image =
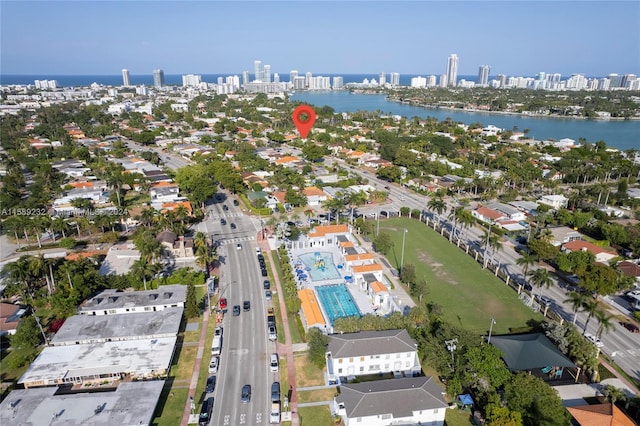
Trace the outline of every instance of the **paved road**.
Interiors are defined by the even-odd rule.
[[[367,217],[375,219],[381,210],[390,211],[399,211],[400,207],[405,206],[415,209],[427,210],[431,218],[441,221],[446,224],[447,229],[451,229],[451,223],[447,220],[452,208],[457,207],[457,202],[451,197],[445,199],[447,210],[440,217],[434,212],[429,211],[428,206],[429,198],[415,193],[408,189],[377,179],[373,173],[357,169],[351,171],[369,179],[369,183],[378,188],[390,187],[390,201],[386,204],[375,206],[366,206],[358,210]],[[615,321],[612,330],[602,335],[601,340],[604,344],[602,351],[631,376],[640,381],[640,334],[634,334],[625,329]],[[503,241],[503,248],[493,256],[497,264],[514,278],[522,280],[524,276],[521,267],[515,263],[520,256],[509,241]],[[548,289],[544,289],[541,293],[555,300],[550,307],[568,321],[573,321],[573,312],[569,303],[563,303],[568,297],[568,291],[557,283],[557,279],[553,277],[554,284]],[[460,238],[479,248],[483,233],[487,230],[478,225],[472,228],[460,231]],[[587,326],[587,332],[595,335],[598,328],[598,321],[593,317]],[[577,316],[576,324],[581,330],[588,316],[580,312]],[[539,265],[529,269],[535,269],[543,265]],[[535,292],[540,292],[536,287]]]
[[[270,405],[270,387],[272,382],[278,380],[277,373],[271,373],[268,364],[269,354],[276,352],[275,343],[267,341],[266,310],[268,303],[264,297],[263,282],[256,256],[255,227],[251,219],[240,214],[231,202],[227,202],[228,211],[223,210],[219,202],[211,206],[207,226],[214,239],[222,242],[218,249],[221,261],[220,274],[220,296],[228,298],[228,311],[223,320],[223,345],[215,393],[215,401],[211,425],[268,424]],[[252,388],[251,400],[247,405],[241,402],[241,390],[244,384],[250,384]],[[251,301],[251,308],[249,312],[242,311],[239,316],[232,316],[233,305],[242,305],[245,300]],[[227,225],[220,225],[220,216],[226,217]],[[237,230],[230,230],[230,223],[236,223]],[[241,241],[242,249],[236,250],[237,241]]]

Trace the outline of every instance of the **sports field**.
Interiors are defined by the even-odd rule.
[[[526,327],[529,320],[542,321],[542,315],[534,313],[519,300],[516,292],[487,270],[482,270],[480,264],[449,241],[419,221],[401,218],[394,218],[380,223],[380,232],[388,232],[394,242],[394,248],[387,256],[390,263],[398,269],[401,261],[402,241],[403,228],[408,230],[405,240],[404,264],[415,264],[417,280],[426,279],[429,290],[426,301],[441,304],[445,319],[449,322],[460,325],[466,329],[486,333],[489,329],[491,318],[495,319],[496,323],[493,327],[493,333],[507,333],[510,328]]]

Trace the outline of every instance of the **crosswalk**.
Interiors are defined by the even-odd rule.
[[[256,240],[256,236],[249,236],[247,237],[226,238],[222,238],[218,240],[218,244],[221,245],[236,244],[240,242],[252,241]]]
[[[242,213],[227,213],[219,214],[215,213],[211,213],[207,216],[212,219],[216,219],[238,217],[245,217],[246,215]]]

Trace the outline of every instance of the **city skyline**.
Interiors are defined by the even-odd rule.
[[[156,69],[163,69],[165,74],[198,73],[240,73],[251,68],[251,58],[259,58],[283,73],[290,70],[311,71],[320,74],[351,74],[389,72],[418,75],[447,73],[445,58],[455,53],[459,59],[457,75],[477,75],[479,66],[489,63],[494,74],[532,75],[541,71],[566,75],[574,73],[597,76],[613,73],[640,73],[640,53],[637,48],[640,31],[637,21],[640,3],[633,1],[601,2],[440,2],[434,1],[385,3],[367,2],[311,2],[154,2],[151,8],[149,2],[53,2],[2,2],[0,73],[5,74],[48,74],[55,75],[118,74],[125,67],[132,75],[149,74]],[[126,31],[112,31],[115,22]],[[29,22],[29,33],[22,31],[25,22]],[[614,39],[617,49],[610,49]],[[272,25],[276,21],[287,25]]]

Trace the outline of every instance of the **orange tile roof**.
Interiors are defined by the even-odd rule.
[[[354,274],[361,274],[365,273],[378,271],[382,271],[382,266],[379,264],[375,263],[373,264],[361,265],[357,266],[353,266],[352,269]]]
[[[342,224],[338,225],[329,225],[317,226],[315,229],[307,235],[311,238],[316,237],[320,237],[324,236],[328,234],[336,234],[349,233],[349,230],[346,224]]]
[[[353,157],[360,157],[364,155],[365,153],[361,151],[353,151],[349,153],[348,156]]]
[[[174,210],[178,208],[180,206],[184,206],[188,212],[188,216],[192,214],[192,207],[190,202],[188,201],[178,201],[176,202],[169,202],[163,203],[161,209],[162,211],[169,210]]]
[[[506,216],[501,213],[500,213],[495,210],[485,207],[480,207],[476,209],[476,212],[486,218],[493,219],[491,220],[496,220],[504,217]]]
[[[281,164],[288,163],[292,162],[299,161],[299,158],[294,156],[284,156],[276,160],[276,164]]]
[[[274,192],[273,195],[281,204],[285,204],[286,201],[285,200],[286,192],[284,191],[277,191],[279,192]]]
[[[320,189],[314,186],[310,187],[308,187],[303,189],[303,194],[308,197],[311,196],[326,196],[327,194],[325,193]]]
[[[159,181],[157,182],[155,182],[150,185],[150,188],[167,187],[177,187],[177,185],[175,182]]]
[[[375,281],[371,283],[370,282],[369,286],[373,292],[377,294],[378,293],[388,292],[388,290],[384,284],[379,281]]]
[[[307,325],[311,326],[320,325],[326,325],[326,323],[319,307],[317,299],[315,295],[311,289],[304,289],[299,291],[298,292],[298,296],[301,301],[301,308],[303,312],[304,318],[306,319]]]
[[[608,403],[606,404],[598,404],[568,407],[567,408],[568,411],[581,426],[633,426],[637,424],[628,417],[619,409],[614,404]]]
[[[591,253],[595,255],[602,253],[606,253],[615,256],[616,254],[615,252],[608,250],[586,241],[580,240],[576,240],[564,244],[563,247],[571,251],[578,251],[584,249]]]
[[[71,182],[66,184],[75,188],[90,188],[94,187],[93,182],[89,182],[83,181],[85,182]]]
[[[354,245],[351,241],[348,241],[344,242],[340,242],[340,247],[354,247]]]
[[[71,253],[66,256],[65,255],[65,260],[73,261],[78,260],[84,258],[106,254],[106,251],[92,250],[88,251],[86,251],[75,253]]]
[[[349,255],[345,256],[345,261],[348,262],[352,262],[366,260],[370,260],[374,259],[374,255],[371,253],[360,253],[362,254]]]

